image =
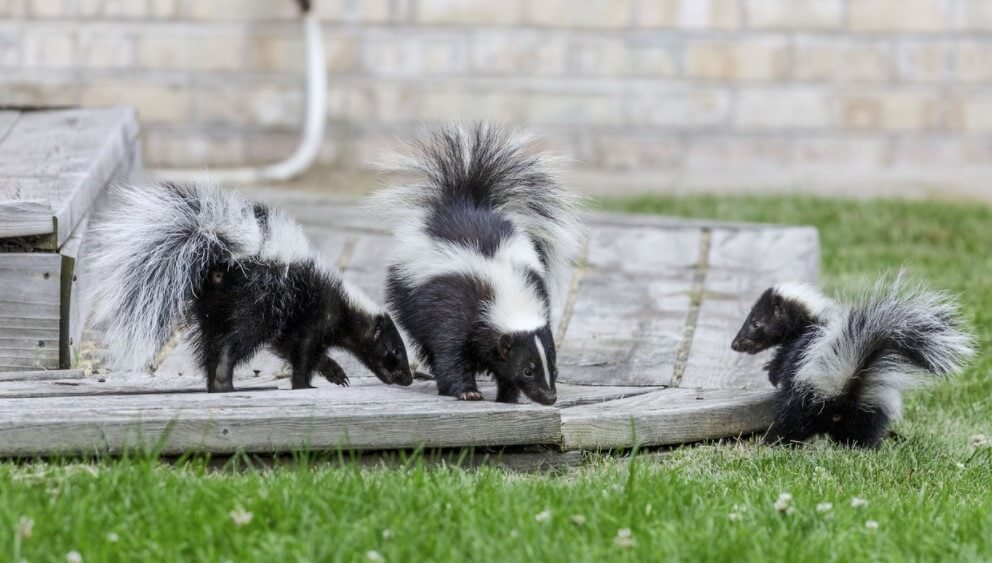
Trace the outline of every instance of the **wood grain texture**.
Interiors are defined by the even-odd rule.
[[[0,382],[27,382],[50,381],[73,381],[83,379],[84,375],[82,370],[70,369],[65,370],[18,371],[14,372],[0,372]],[[4,387],[0,385],[0,393],[3,393]]]
[[[689,309],[694,264],[697,260],[701,231],[693,229],[663,231],[655,229],[607,227],[591,227],[588,263],[580,281],[571,319],[558,352],[559,378],[564,382],[592,385],[664,385],[670,382]]]
[[[60,286],[61,258],[58,254],[35,253],[0,253],[0,371],[19,369],[54,369],[59,367],[60,308]]]
[[[0,111],[0,142],[1,144],[13,126],[20,117],[21,112],[17,111]]]
[[[99,396],[4,399],[5,408],[0,415],[0,456],[33,455],[56,452],[120,452],[129,448],[161,443],[163,455],[199,450],[220,453],[289,451],[306,447],[322,449],[378,449],[506,445],[542,443],[555,444],[561,440],[558,410],[539,406],[460,402],[448,398],[423,396],[385,387],[378,390],[383,399],[372,403],[366,400],[369,388],[357,398],[354,389],[325,389],[302,392],[264,391],[250,393]],[[417,401],[402,401],[402,395],[415,396]],[[384,396],[396,392],[396,399]]]
[[[563,448],[594,450],[632,447],[636,444],[643,446],[658,446],[749,434],[767,429],[771,422],[772,391],[701,390],[680,388],[669,389],[612,401],[570,408],[561,410]]]
[[[54,228],[52,208],[47,201],[34,199],[10,200],[0,201],[0,238],[5,238],[19,236],[32,236],[41,235],[53,232]],[[0,179],[0,185],[7,183],[8,181]]]
[[[1,236],[24,236],[55,232],[58,247],[71,235],[76,226],[89,211],[95,198],[134,151],[138,131],[136,116],[132,108],[106,108],[26,112],[19,117],[0,142],[0,202],[30,200],[47,202],[50,209],[47,231],[39,233],[38,209],[32,206],[23,226],[15,228],[8,223]]]
[[[770,352],[754,356],[737,353],[730,349],[730,344],[758,296],[767,288],[777,283],[795,281],[817,284],[819,261],[818,235],[815,229],[797,227],[754,230],[736,230],[718,229],[713,231],[708,271],[705,279],[700,312],[689,360],[682,378],[681,386],[688,387],[739,389],[761,389],[770,388],[763,366],[770,357]]]

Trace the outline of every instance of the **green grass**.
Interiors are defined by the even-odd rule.
[[[61,561],[73,549],[87,561],[175,560],[238,561],[361,560],[373,549],[387,561],[430,560],[580,561],[619,558],[662,560],[992,560],[992,449],[975,452],[968,442],[974,434],[992,435],[991,324],[992,306],[992,209],[978,205],[892,202],[857,202],[796,198],[648,198],[609,204],[616,209],[725,219],[815,225],[822,232],[824,283],[830,290],[853,286],[865,276],[900,267],[960,294],[980,338],[982,354],[973,367],[955,381],[910,398],[905,419],[896,426],[899,436],[873,451],[847,450],[822,441],[797,449],[771,448],[748,442],[682,448],[667,457],[595,457],[585,467],[556,474],[520,474],[494,469],[429,468],[415,460],[400,468],[382,469],[301,460],[272,469],[211,471],[202,459],[167,465],[148,457],[93,463],[0,463],[0,560]],[[792,513],[780,513],[772,506],[781,492],[793,494]],[[34,520],[30,539],[14,533],[22,516]],[[251,522],[235,527],[231,511],[251,512]],[[633,546],[617,545],[619,529],[630,529]],[[865,498],[869,505],[856,509],[849,503],[854,496]],[[831,512],[820,513],[814,508],[821,502],[834,503]],[[875,532],[864,525],[869,519],[879,523]],[[582,525],[573,524],[572,515],[585,517]]]

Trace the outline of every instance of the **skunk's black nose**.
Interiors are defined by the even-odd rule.
[[[750,347],[750,341],[743,339],[735,339],[732,343],[731,347],[733,351],[740,352],[746,352]]]

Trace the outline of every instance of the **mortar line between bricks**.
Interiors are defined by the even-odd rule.
[[[579,259],[576,264],[562,314],[555,337],[556,348],[561,348],[569,325],[574,312],[575,305],[578,298],[579,285],[588,267],[588,259],[590,242],[583,246]]]
[[[685,371],[692,348],[695,333],[705,292],[705,283],[710,263],[709,258],[713,232],[711,228],[703,228],[700,243],[699,258],[694,268],[693,282],[690,292],[690,309],[687,318],[681,344],[679,348],[671,381],[671,387],[679,387]]]

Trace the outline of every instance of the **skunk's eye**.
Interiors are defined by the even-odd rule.
[[[530,368],[526,368],[523,373],[524,373],[525,377],[529,377],[527,378],[533,377],[533,370]]]
[[[751,327],[755,329],[759,329],[762,326],[760,322],[756,320],[755,320],[751,322]]]

